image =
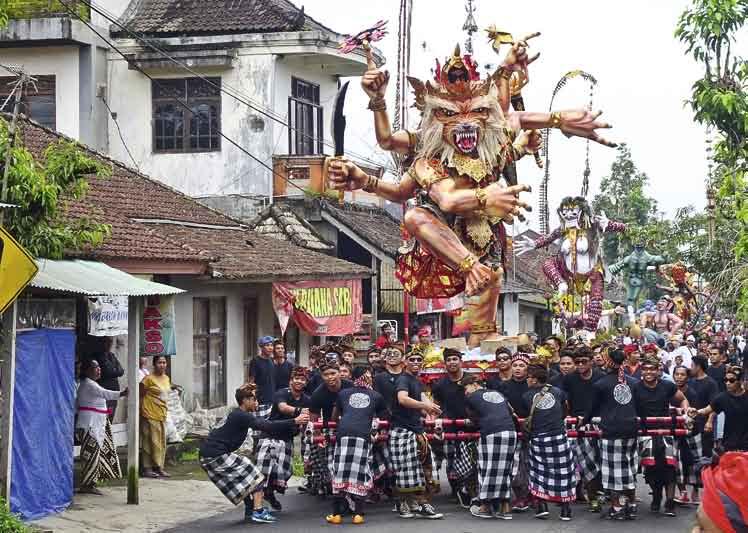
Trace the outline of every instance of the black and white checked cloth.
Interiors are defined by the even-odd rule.
[[[337,440],[334,453],[332,488],[334,494],[347,493],[365,498],[373,487],[373,478],[370,465],[371,459],[370,454],[371,446],[368,440],[359,437],[343,436]]]
[[[530,492],[536,497],[547,501],[558,502],[570,502],[576,499],[576,485],[577,481],[575,464],[570,444],[565,432],[560,433],[545,433],[532,436],[529,445],[529,484]]]
[[[610,439],[600,438],[602,483],[604,489],[613,491],[634,490],[636,486],[637,462],[637,438],[630,438]]]
[[[696,467],[702,457],[703,453],[702,434],[697,434],[678,438],[676,445],[676,452],[679,459],[679,463],[677,477],[679,483],[698,487],[702,486],[700,474],[698,476]]]
[[[371,458],[371,469],[373,478],[376,481],[385,476],[391,474],[392,470],[390,454],[389,449],[389,445],[387,441],[383,441],[373,444]]]
[[[334,453],[334,448],[332,444],[329,444],[325,447],[321,447],[315,443],[310,443],[308,447],[309,453],[310,475],[309,473],[308,487],[311,492],[322,491],[329,487],[331,476],[331,469],[332,457]]]
[[[200,458],[201,467],[206,471],[209,478],[216,486],[234,505],[238,505],[248,496],[262,487],[264,476],[248,458],[234,453],[229,453],[213,458]]]
[[[408,492],[413,492],[421,490],[425,488],[425,479],[422,464],[419,458],[417,438],[415,433],[405,428],[392,428],[389,433],[389,441],[390,455],[395,476],[396,486],[399,491]]]
[[[283,493],[292,474],[293,442],[276,439],[265,438],[260,441],[257,454],[257,466],[265,477],[267,482],[268,487]]]
[[[587,482],[592,481],[600,472],[600,449],[598,440],[587,437],[576,437],[578,438],[569,439],[573,449],[577,468],[581,479]]]
[[[463,482],[476,472],[476,446],[474,441],[445,441],[444,448],[447,463],[446,468],[448,480],[453,483],[458,483]]]
[[[260,418],[267,418],[271,413],[272,407],[272,403],[270,404],[260,404],[257,409],[255,415]]]
[[[677,466],[676,454],[674,444],[674,437],[670,436],[644,436],[638,438],[638,451],[640,463],[642,467],[652,467],[656,466],[657,460],[656,452],[658,451],[664,455],[665,464],[673,467]]]
[[[515,431],[505,431],[487,435],[481,437],[478,446],[477,468],[478,472],[478,498],[483,501],[495,499],[509,499],[511,495],[511,483],[517,436]]]

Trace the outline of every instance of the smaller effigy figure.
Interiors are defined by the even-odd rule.
[[[627,256],[609,267],[609,273],[615,275],[626,269],[628,276],[626,281],[627,291],[627,306],[631,320],[633,321],[634,311],[637,305],[642,289],[645,285],[645,277],[649,267],[657,267],[665,263],[665,259],[662,256],[649,254],[644,248],[644,244],[641,240],[635,243],[633,251]]]

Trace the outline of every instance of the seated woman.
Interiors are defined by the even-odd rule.
[[[99,495],[103,494],[96,486],[101,480],[121,478],[121,471],[119,461],[112,437],[111,424],[108,417],[107,401],[114,401],[128,394],[127,389],[120,391],[106,390],[97,383],[101,376],[101,369],[96,359],[85,359],[81,365],[81,381],[78,389],[77,402],[76,440],[81,443],[80,459],[83,465],[79,492]]]

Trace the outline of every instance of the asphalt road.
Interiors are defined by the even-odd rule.
[[[288,533],[298,532],[302,533],[322,532],[329,533],[337,528],[377,531],[385,531],[389,528],[405,530],[409,533],[431,533],[435,532],[456,533],[494,533],[497,529],[508,532],[569,533],[584,531],[605,533],[612,532],[631,532],[684,533],[689,531],[694,519],[694,509],[679,507],[675,518],[650,514],[649,509],[650,498],[646,486],[641,486],[637,494],[644,500],[639,505],[639,518],[635,521],[608,521],[586,511],[584,505],[575,505],[573,521],[561,522],[558,518],[558,507],[551,507],[551,516],[546,520],[535,519],[532,513],[515,514],[512,521],[481,519],[471,516],[469,512],[449,502],[446,495],[438,495],[434,501],[437,510],[445,514],[442,520],[400,519],[392,511],[392,506],[383,503],[368,508],[365,525],[354,526],[349,521],[340,526],[328,525],[323,517],[330,512],[330,501],[299,494],[296,489],[289,489],[288,493],[280,498],[284,506],[283,512],[277,513],[279,520],[274,524],[243,523],[243,505],[214,517],[197,521],[168,530],[173,533],[209,532],[213,533],[245,531],[249,528]]]

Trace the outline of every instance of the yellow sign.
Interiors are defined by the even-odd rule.
[[[38,268],[30,254],[4,229],[0,227],[0,313],[4,312],[9,305],[14,302],[21,292],[36,275]]]

